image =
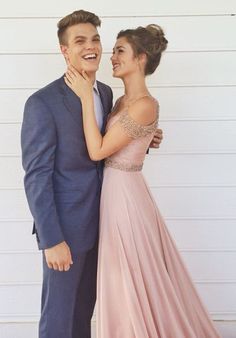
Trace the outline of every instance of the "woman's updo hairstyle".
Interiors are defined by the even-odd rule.
[[[145,75],[149,75],[153,73],[156,69],[160,62],[161,57],[162,53],[167,47],[168,42],[164,35],[164,33],[161,27],[155,24],[151,24],[145,27],[139,27],[135,29],[129,29],[120,31],[117,36],[117,39],[123,37],[130,43],[134,52],[135,56],[145,53],[147,57],[147,62],[145,68]]]

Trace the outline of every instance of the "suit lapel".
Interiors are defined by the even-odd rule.
[[[71,114],[74,120],[81,125],[82,123],[82,107],[80,99],[66,84],[64,81],[64,79],[62,76],[60,85],[62,94],[63,94],[63,101],[67,109]]]
[[[60,80],[60,89],[63,96],[63,100],[65,105],[67,109],[71,114],[74,120],[81,125],[82,125],[82,107],[81,102],[79,98],[66,84],[63,76]],[[104,133],[108,114],[109,114],[109,109],[108,104],[107,93],[105,87],[98,81],[97,80],[97,84],[98,90],[100,95],[103,108],[103,120],[102,133]]]
[[[103,108],[103,123],[101,131],[103,135],[105,132],[105,130],[107,118],[109,112],[108,109],[109,109],[108,106],[107,93],[104,86],[98,81],[97,80],[97,84],[98,90],[100,95]]]

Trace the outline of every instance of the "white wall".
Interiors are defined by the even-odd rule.
[[[236,160],[236,38],[236,17],[231,15],[236,12],[236,1],[150,0],[139,2],[121,0],[116,4],[104,0],[96,1],[89,6],[87,1],[44,0],[33,2],[29,0],[13,1],[0,1],[0,140],[0,338],[36,338],[36,325],[39,313],[41,270],[41,258],[31,233],[31,217],[27,207],[22,184],[23,172],[21,166],[19,136],[24,102],[29,95],[37,89],[60,76],[64,70],[64,62],[59,52],[56,35],[56,23],[63,16],[80,7],[97,13],[102,19],[101,35],[103,40],[104,54],[98,78],[113,86],[115,98],[122,93],[121,82],[111,77],[111,69],[108,62],[116,34],[120,29],[157,22],[164,28],[169,42],[168,50],[164,56],[159,69],[148,81],[152,93],[161,103],[160,123],[165,137],[160,150],[152,151],[145,164],[144,171],[155,197],[203,299],[215,320],[236,320],[236,178],[235,174]],[[226,325],[222,329],[225,338],[231,338]]]

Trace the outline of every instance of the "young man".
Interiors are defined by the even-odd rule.
[[[43,280],[41,317],[39,327],[39,338],[86,338],[91,337],[90,324],[96,298],[97,239],[98,232],[100,192],[102,181],[103,163],[90,160],[84,138],[80,100],[65,83],[63,76],[32,95],[26,102],[22,130],[22,146],[23,166],[25,170],[25,189],[30,209],[34,219],[34,227],[33,231],[36,235],[39,247],[43,252]],[[102,132],[104,132],[107,117],[112,108],[112,92],[110,87],[96,80],[95,76],[99,66],[102,50],[100,39],[97,29],[101,22],[95,14],[81,10],[64,17],[58,24],[58,35],[62,53],[66,59],[80,72],[83,68],[94,83],[94,98],[97,122]],[[155,140],[157,147],[162,138],[160,130]]]

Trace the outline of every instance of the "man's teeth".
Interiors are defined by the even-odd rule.
[[[96,54],[90,54],[83,57],[83,58],[87,60],[92,59],[96,59]]]

